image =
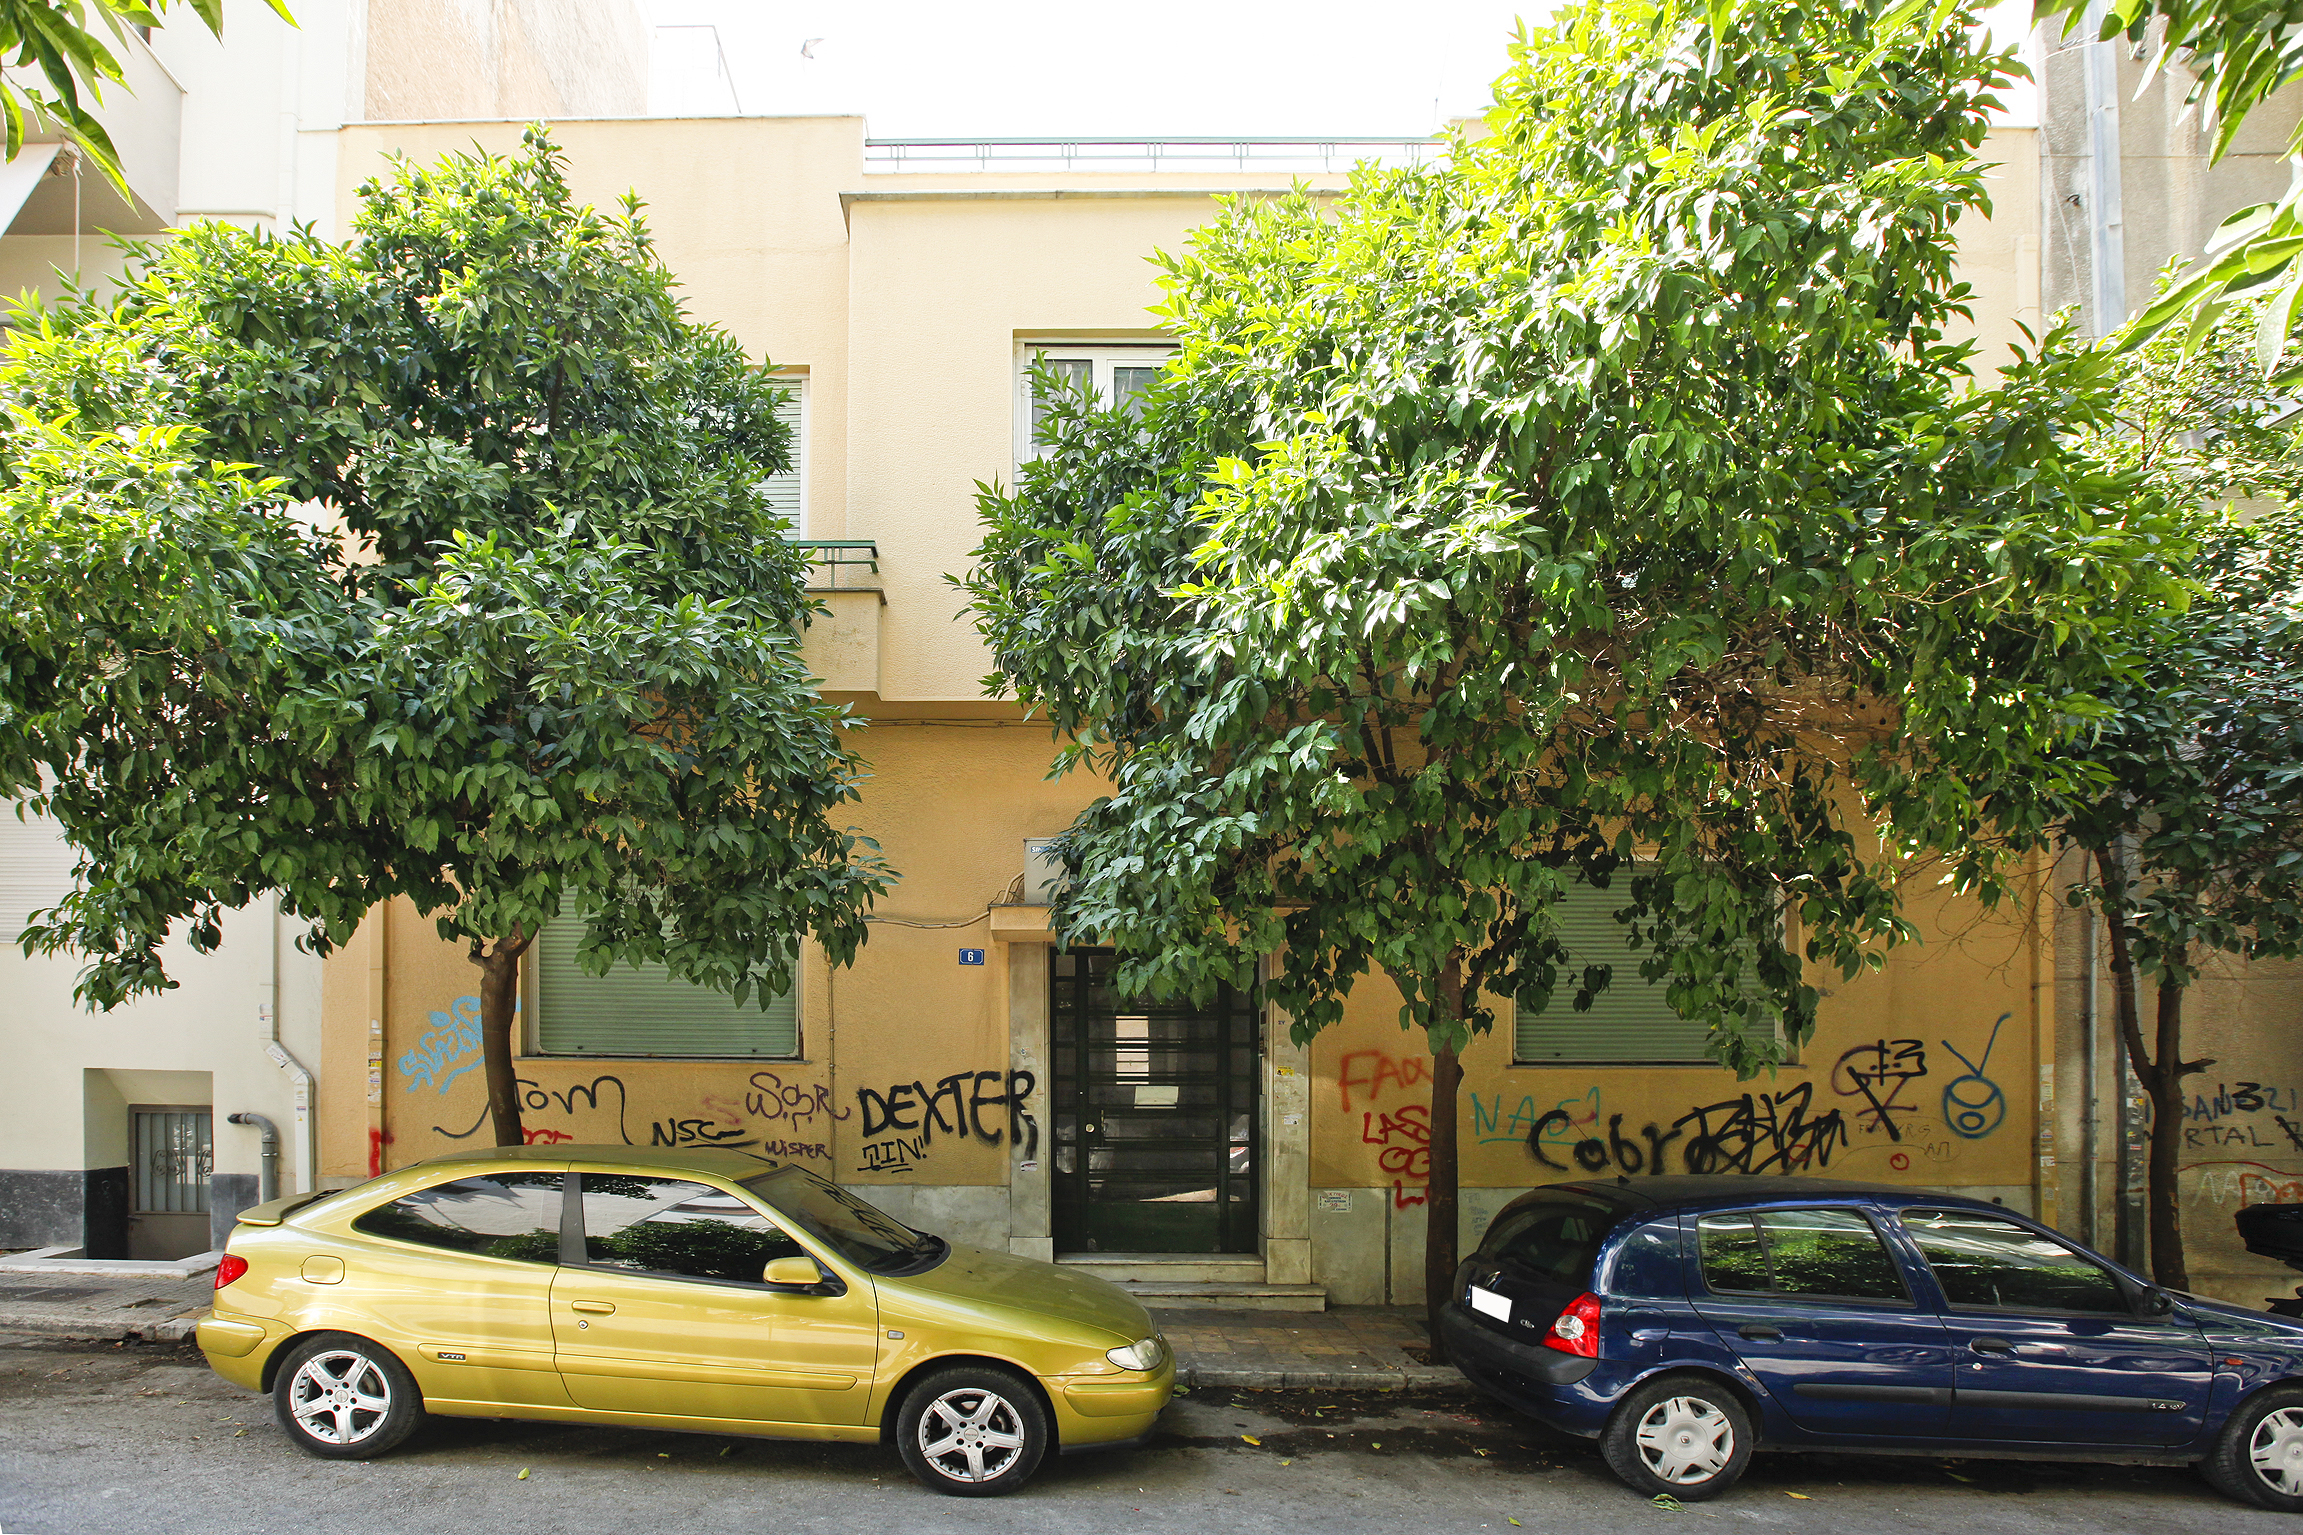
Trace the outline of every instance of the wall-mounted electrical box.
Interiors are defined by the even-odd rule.
[[[1055,850],[1057,838],[1025,838],[1024,843],[1024,858],[1021,905],[1048,906],[1055,892],[1065,880],[1065,869]]]

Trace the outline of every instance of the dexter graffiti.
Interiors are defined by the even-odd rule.
[[[1025,1070],[976,1070],[951,1073],[930,1084],[924,1080],[894,1083],[883,1089],[857,1088],[858,1132],[862,1140],[858,1172],[908,1172],[928,1155],[939,1134],[992,1146],[1013,1144],[1027,1161],[1038,1154],[1038,1122],[1025,1106],[1036,1087],[1035,1074]]]

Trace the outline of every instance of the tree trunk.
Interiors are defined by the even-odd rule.
[[[1445,1362],[1445,1340],[1440,1324],[1441,1309],[1451,1297],[1458,1260],[1459,1191],[1458,1114],[1459,1090],[1463,1072],[1457,1050],[1450,1044],[1433,1050],[1429,1120],[1429,1170],[1427,1179],[1425,1281],[1428,1334],[1434,1363]],[[1450,1023],[1463,1017],[1460,961],[1450,960],[1441,973],[1439,992]]]
[[[2150,1094],[2152,1109],[2146,1183],[2149,1248],[2153,1278],[2162,1286],[2181,1291],[2189,1288],[2179,1210],[2177,1179],[2183,1127],[2183,1078],[2199,1067],[2181,1063],[2183,985],[2163,976],[2158,988],[2156,1080]]]
[[[2103,911],[2113,984],[2115,1024],[2124,1043],[2129,1068],[2156,1105],[2158,1092],[2153,1059],[2144,1048],[2139,1019],[2138,988],[2128,929],[2124,919],[2126,886],[2124,866],[2113,849],[2106,847],[2095,851],[2103,893]],[[2142,1262],[2134,1259],[2132,1221],[2124,1192],[2127,1148],[2123,1135],[2119,1148],[2122,1196],[2115,1207],[2116,1249],[2121,1262],[2140,1268],[2148,1261],[2149,1243],[2139,1250],[2144,1256]],[[2130,1098],[2129,1084],[2123,1078],[2116,1086],[2122,1105]],[[2126,1124],[2124,1108],[2119,1123]]]
[[[511,1032],[517,1011],[519,962],[532,936],[517,929],[512,936],[498,940],[492,950],[475,941],[470,958],[483,970],[480,991],[483,1064],[495,1145],[520,1147],[525,1141]]]

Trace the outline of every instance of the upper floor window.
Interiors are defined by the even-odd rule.
[[[787,537],[801,537],[804,531],[807,454],[806,409],[809,379],[803,375],[777,377],[773,382],[788,393],[775,415],[791,429],[790,467],[770,475],[759,485],[773,515],[783,520]]]
[[[581,917],[563,915],[545,924],[536,941],[534,1041],[542,1054],[730,1058],[793,1058],[799,1054],[796,971],[794,990],[770,999],[752,995],[740,1006],[725,992],[674,979],[663,965],[615,965],[605,977],[586,974],[576,957],[585,927]]]
[[[1150,386],[1176,348],[1165,341],[1072,346],[1052,343],[1030,343],[1020,348],[1017,393],[1017,461],[1036,457],[1041,450],[1040,429],[1048,411],[1048,399],[1034,380],[1036,370],[1055,375],[1056,385],[1106,406],[1124,405]]]

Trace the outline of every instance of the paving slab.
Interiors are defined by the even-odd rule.
[[[213,1301],[214,1281],[208,1273],[184,1277],[145,1273],[93,1274],[60,1270],[53,1272],[0,1272],[0,1331],[107,1340],[134,1338],[164,1342],[189,1338]]]
[[[1176,1353],[1178,1385],[1262,1389],[1473,1391],[1469,1382],[1456,1370],[1423,1362],[1426,1339],[1421,1308],[1339,1307],[1318,1313],[1261,1313],[1230,1310],[1153,1308],[1153,1315]]]

